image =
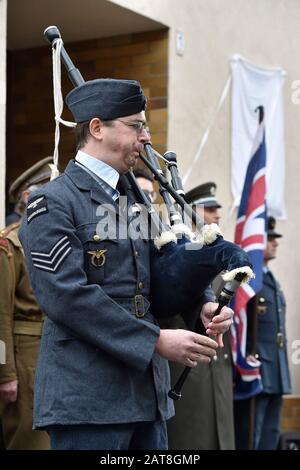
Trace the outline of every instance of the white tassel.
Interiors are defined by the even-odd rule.
[[[172,226],[171,231],[166,231],[159,237],[154,241],[156,247],[159,249],[163,246],[168,243],[173,242],[177,243],[177,235],[182,234],[186,235],[192,243],[196,242],[202,245],[208,245],[214,242],[218,235],[222,236],[222,232],[217,224],[205,224],[202,228],[200,232],[197,236],[184,224],[176,224]]]
[[[158,250],[163,246],[171,242],[177,243],[177,238],[175,234],[170,230],[162,233],[159,237],[154,240],[154,244]]]
[[[213,223],[214,224],[205,224],[200,231],[199,235],[197,237],[197,241],[202,244],[208,245],[214,242],[217,238],[217,236],[222,236],[222,232],[217,224]]]
[[[172,232],[177,236],[179,234],[185,235],[191,240],[195,240],[195,235],[190,228],[186,225],[182,223],[178,224],[176,224],[171,227]]]
[[[222,277],[225,282],[230,281],[231,281],[235,278],[238,273],[243,273],[246,275],[243,280],[242,283],[246,283],[250,281],[250,279],[255,278],[255,275],[252,269],[248,266],[244,266],[244,267],[237,268],[227,272],[226,271],[223,275],[222,273]]]

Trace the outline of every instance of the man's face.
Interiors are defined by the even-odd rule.
[[[277,238],[272,237],[268,237],[266,248],[264,252],[264,260],[267,261],[271,260],[275,258],[276,258],[278,243]]]
[[[197,213],[204,219],[204,223],[206,224],[210,224],[214,223],[219,224],[219,221],[221,217],[219,210],[219,208],[215,207],[204,207],[200,205],[197,205],[196,208]]]
[[[143,112],[113,120],[111,126],[104,126],[104,136],[103,140],[105,155],[105,161],[118,171],[121,174],[125,173],[134,166],[140,153],[143,149],[143,145],[150,140],[150,135],[143,126],[146,122],[144,110]]]
[[[215,207],[208,207],[204,208],[204,220],[206,224],[209,224],[214,223],[219,224],[219,221],[221,217],[220,215],[219,208]]]
[[[46,184],[50,182],[50,177],[42,181],[42,182],[34,184],[30,186],[22,192],[21,197],[22,202],[26,205],[24,206],[26,206],[31,193],[37,190],[42,187]]]
[[[137,181],[141,189],[148,195],[151,202],[153,203],[155,199],[155,195],[153,183],[149,180],[147,178],[141,177],[136,177]]]

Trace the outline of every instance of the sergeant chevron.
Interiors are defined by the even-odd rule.
[[[59,239],[51,249],[49,253],[31,251],[31,255],[34,266],[42,270],[50,271],[51,272],[55,272],[61,264],[62,262],[72,250],[70,242],[68,236],[64,236],[60,239]]]

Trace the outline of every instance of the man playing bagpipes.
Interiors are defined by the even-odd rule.
[[[199,362],[209,362],[214,355],[216,349],[222,342],[222,335],[232,324],[232,310],[226,307],[212,320],[217,304],[210,302],[203,291],[197,301],[200,314],[208,334],[213,335],[216,340],[191,331],[160,329],[149,301],[150,291],[150,267],[156,255],[152,240],[145,237],[136,237],[136,231],[131,230],[137,213],[137,205],[125,176],[133,166],[149,139],[145,115],[146,99],[138,82],[130,80],[98,79],[86,83],[82,81],[66,96],[66,102],[76,121],[77,146],[79,150],[64,172],[30,200],[21,230],[21,239],[27,259],[29,273],[36,298],[46,316],[36,377],[34,415],[34,428],[49,430],[52,449],[167,449],[166,422],[174,413],[173,402],[168,398],[169,382],[168,359],[193,368]],[[123,195],[127,196],[127,211],[121,204]],[[116,233],[105,230],[107,226],[116,227]]]

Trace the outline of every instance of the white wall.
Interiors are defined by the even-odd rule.
[[[6,0],[0,0],[0,228],[4,227],[5,209],[5,167],[6,163],[5,148],[6,122],[5,120],[6,116],[6,12],[7,4]]]
[[[300,172],[300,135],[299,131],[300,113],[300,105],[291,104],[291,85],[294,80],[300,79],[300,0],[119,0],[113,0],[119,5],[130,8],[157,21],[161,21],[170,27],[168,149],[177,151],[182,175],[186,171],[196,152],[200,141],[216,105],[229,71],[228,58],[235,53],[239,53],[258,65],[284,68],[287,72],[284,94],[286,167],[286,203],[289,219],[278,223],[278,229],[285,235],[281,241],[277,259],[272,263],[271,267],[281,283],[287,298],[287,320],[290,357],[292,343],[296,340],[300,340],[300,320],[298,290],[298,283],[300,267],[300,254],[297,249],[300,229],[299,207],[300,203],[299,178]],[[201,158],[185,188],[188,189],[199,183],[213,179],[218,183],[218,196],[223,204],[223,218],[221,225],[226,236],[232,240],[235,219],[228,213],[232,200],[230,189],[230,95],[221,109]],[[184,57],[175,54],[175,29],[182,29],[185,34],[186,47]],[[294,392],[300,395],[300,365],[291,364]]]

